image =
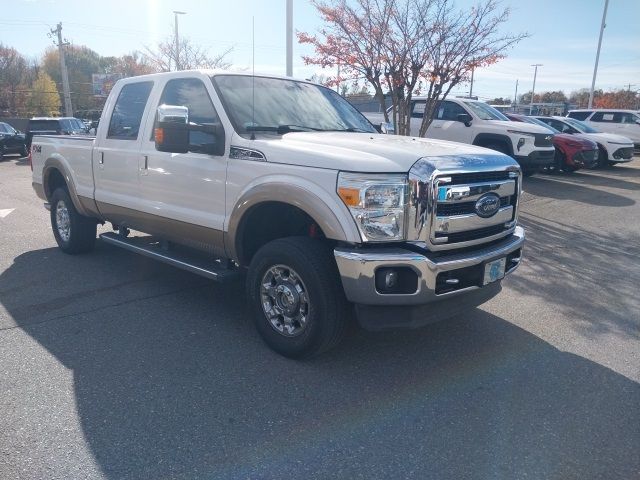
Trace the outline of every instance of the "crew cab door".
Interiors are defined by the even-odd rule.
[[[462,122],[458,120],[458,114],[469,114],[463,107],[456,103],[444,100],[440,102],[436,108],[434,118],[429,128],[426,133],[426,137],[430,138],[446,140],[464,143],[472,143],[474,136],[472,127],[468,127]],[[424,112],[425,102],[416,102],[413,107],[412,116],[416,113]]]
[[[168,236],[184,243],[219,253],[223,252],[222,236],[225,212],[225,187],[228,149],[219,144],[221,154],[207,153],[216,142],[225,141],[212,133],[201,131],[189,131],[189,153],[173,153],[157,151],[154,139],[154,128],[155,116],[152,112],[152,118],[147,126],[142,143],[138,166],[140,182],[139,207],[153,228],[160,228]],[[160,104],[188,107],[190,125],[215,126],[223,129],[218,112],[221,106],[215,107],[212,98],[217,100],[211,83],[198,78],[187,77],[169,79],[159,90],[153,101],[154,112]]]
[[[115,101],[106,107],[111,114],[107,122],[99,127],[96,145],[93,152],[93,166],[95,189],[95,200],[101,213],[110,220],[131,224],[128,220],[137,207],[138,201],[138,166],[141,144],[140,138],[151,108],[148,100],[154,84],[151,80],[125,83],[120,90]]]

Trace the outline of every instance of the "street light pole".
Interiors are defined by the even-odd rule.
[[[602,41],[604,29],[606,26],[606,16],[609,0],[605,0],[604,10],[601,25],[598,44],[593,76],[592,81],[588,105],[588,109],[592,108],[594,93],[595,84],[597,72]]]
[[[530,66],[535,67],[534,74],[533,84],[532,93],[530,104],[530,110],[529,115],[532,115],[533,104],[535,92],[535,87],[537,74],[537,70],[539,66],[543,66],[543,64],[534,64]]]
[[[291,77],[293,76],[292,69],[293,35],[293,0],[286,0],[286,76]]]
[[[174,15],[175,35],[175,44],[176,50],[175,61],[176,71],[180,70],[180,65],[179,58],[180,54],[179,45],[179,40],[178,19],[178,15],[183,15],[187,12],[177,11],[173,11]]]

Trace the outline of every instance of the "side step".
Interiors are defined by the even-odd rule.
[[[205,277],[220,282],[236,278],[240,275],[240,271],[236,269],[228,269],[219,263],[178,247],[174,249],[167,250],[162,247],[162,242],[158,239],[150,236],[144,237],[124,237],[113,232],[100,234],[99,238],[106,243],[152,258],[173,266]]]

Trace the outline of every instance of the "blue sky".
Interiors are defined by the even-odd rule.
[[[285,74],[285,0],[234,0],[230,1],[164,0],[111,0],[107,2],[66,0],[5,0],[0,21],[0,42],[13,47],[30,57],[39,57],[51,43],[46,33],[61,20],[64,36],[75,44],[87,46],[102,55],[119,55],[151,45],[171,34],[173,26],[173,10],[187,11],[180,18],[180,33],[213,53],[234,47],[229,57],[235,68],[250,68],[252,55],[251,23],[255,17],[255,56],[256,72]],[[531,33],[530,37],[508,52],[508,58],[489,68],[476,71],[473,92],[484,99],[499,96],[513,96],[517,78],[520,93],[531,89],[534,63],[543,63],[538,72],[536,91],[563,89],[567,92],[590,85],[604,0],[503,0],[502,5],[511,8],[511,18],[504,31]],[[640,90],[640,0],[610,0],[596,88],[611,89],[622,88],[631,83],[633,89]],[[306,0],[294,0],[294,30],[315,31],[322,25],[314,7]],[[300,55],[310,53],[309,47],[294,44],[294,76],[306,78],[320,69],[304,65]],[[457,7],[467,8],[475,2],[469,0],[455,0]],[[460,85],[453,93],[468,92],[468,85]]]

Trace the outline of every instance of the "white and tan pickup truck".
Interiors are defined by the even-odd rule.
[[[96,242],[97,224],[111,223],[114,231],[101,234],[100,240],[219,281],[244,272],[248,299],[258,331],[270,347],[287,357],[312,356],[334,345],[343,337],[347,323],[355,317],[363,327],[375,330],[415,327],[463,313],[500,293],[502,279],[520,264],[525,232],[517,224],[522,177],[518,164],[506,155],[482,148],[443,141],[378,134],[369,121],[332,90],[306,81],[214,71],[185,71],[130,78],[117,82],[107,101],[95,137],[34,136],[31,152],[34,190],[50,210],[53,233],[60,248],[70,254],[90,252]]]

